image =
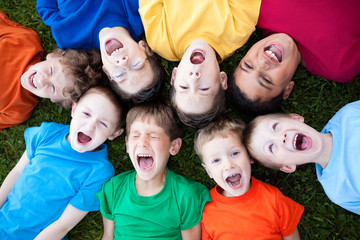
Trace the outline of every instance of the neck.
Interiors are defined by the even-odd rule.
[[[315,163],[317,163],[324,169],[326,168],[329,162],[331,155],[332,151],[332,147],[333,143],[332,138],[333,138],[331,133],[322,134],[323,144],[324,147],[323,150],[321,154],[315,161]]]
[[[163,173],[158,175],[153,178],[149,180],[144,180],[140,178],[138,174],[136,174],[135,181],[135,187],[138,194],[138,195],[143,196],[152,196],[160,192],[162,189],[164,185],[166,177],[167,170],[165,169]]]

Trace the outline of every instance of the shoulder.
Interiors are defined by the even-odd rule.
[[[25,138],[37,135],[41,136],[43,139],[48,138],[53,136],[57,137],[60,132],[67,131],[69,130],[69,125],[67,125],[51,122],[43,122],[40,126],[32,127],[26,129],[24,135],[25,133]]]
[[[107,182],[105,183],[106,187],[111,188],[120,188],[124,185],[127,185],[134,175],[135,174],[135,170],[131,170],[124,172],[117,175],[113,177]]]

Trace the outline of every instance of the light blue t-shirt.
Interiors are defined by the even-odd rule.
[[[331,132],[333,140],[333,146],[330,160],[326,168],[322,169],[320,165],[316,163],[316,170],[319,182],[321,183],[327,195],[331,201],[352,212],[360,215],[360,101],[356,101],[348,104],[339,110],[327,124],[323,129],[321,133],[327,133]]]
[[[69,125],[65,125],[56,123],[42,123],[40,127],[32,127],[25,130],[25,138],[27,154],[30,161],[17,180],[13,189],[9,194],[6,202],[0,210],[0,239],[33,239],[46,227],[59,218],[68,204],[82,211],[94,211],[99,210],[99,201],[95,197],[96,192],[100,190],[103,184],[114,175],[114,169],[111,163],[107,159],[107,147],[104,143],[100,146],[98,151],[90,152],[80,153],[72,149],[66,138],[69,132]]]
[[[138,10],[139,7],[138,0],[36,0],[36,8],[44,23],[51,28],[52,35],[56,42],[58,47],[64,49],[69,48],[82,49],[99,48],[99,41],[98,36],[101,29],[105,27],[111,27],[120,26],[126,28],[135,41],[139,41],[144,31],[141,19]]]

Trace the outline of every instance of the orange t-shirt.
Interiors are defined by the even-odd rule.
[[[41,41],[36,32],[29,28],[23,26],[10,20],[5,13],[0,12],[0,71],[1,75],[0,80],[0,131],[8,127],[20,124],[29,118],[34,108],[38,102],[38,98],[34,95],[22,87],[20,81],[22,75],[28,68],[30,66],[42,60],[44,51],[41,45]]]
[[[277,188],[262,182],[252,177],[252,182],[250,190],[242,196],[234,197],[225,197],[218,192],[223,190],[218,186],[210,190],[211,201],[205,205],[201,222],[202,226],[202,239],[219,239],[223,240],[232,239],[282,239],[283,236],[289,236],[295,231],[304,210],[304,207],[289,198],[284,196]]]

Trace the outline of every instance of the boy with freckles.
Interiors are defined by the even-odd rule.
[[[211,202],[206,204],[204,208],[202,222],[202,239],[300,239],[299,233],[297,227],[304,209],[303,206],[286,197],[276,188],[260,181],[251,176],[251,161],[246,149],[243,144],[243,132],[245,125],[241,122],[230,119],[221,119],[196,132],[194,147],[196,152],[202,161],[202,164],[208,174],[217,184],[214,188],[210,190]]]
[[[97,195],[100,201],[104,225],[104,234],[102,239],[197,239],[201,238],[201,227],[200,222],[204,205],[210,200],[208,189],[204,185],[177,174],[166,167],[170,155],[176,155],[181,147],[180,129],[178,127],[171,108],[167,104],[149,102],[133,108],[128,112],[126,122],[126,148],[133,165],[134,169],[120,174],[105,183],[102,189]]]
[[[360,125],[360,101],[356,101],[348,104],[338,111],[320,132],[304,123],[304,118],[296,114],[272,114],[260,116],[251,121],[245,131],[245,143],[251,156],[261,164],[267,167],[290,173],[295,171],[297,166],[308,163],[315,163],[317,176],[325,191],[330,200],[342,207],[356,214],[360,215],[360,193],[359,160],[360,152],[359,147]]]
[[[43,122],[40,127],[33,127],[26,129],[25,134],[26,150],[16,165],[10,172],[2,183],[0,190],[0,239],[61,239],[79,222],[84,218],[89,211],[99,211],[99,202],[95,197],[96,192],[100,190],[102,185],[114,175],[114,169],[107,157],[107,147],[104,143],[107,139],[112,140],[122,133],[121,122],[123,110],[116,94],[108,87],[99,86],[89,89],[72,108],[72,119],[70,125]]]

